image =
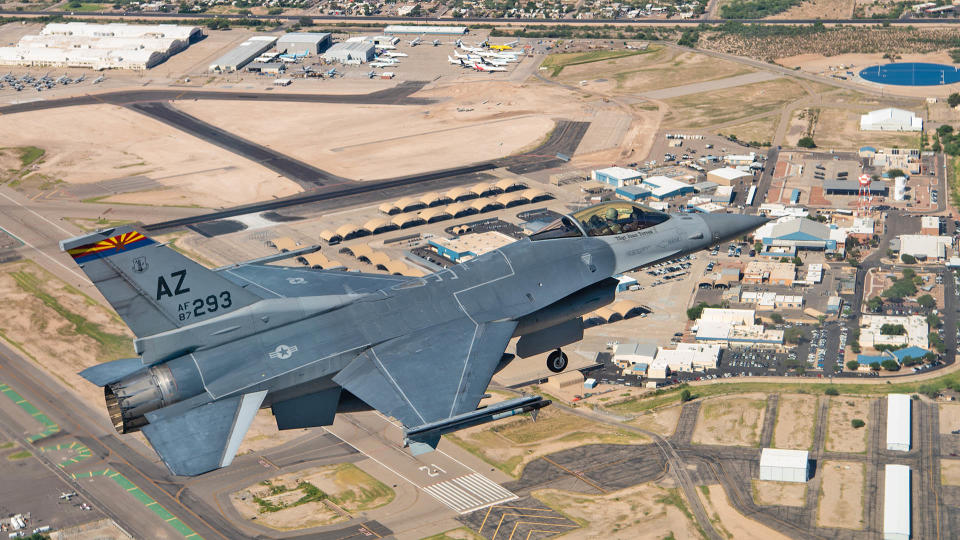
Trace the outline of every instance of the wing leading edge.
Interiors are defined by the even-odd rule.
[[[333,380],[376,409],[399,420],[410,429],[475,410],[479,404],[517,324],[513,321],[486,323],[475,323],[468,318],[453,320],[431,331],[399,337],[371,348],[347,365]],[[435,447],[439,437],[430,445]]]

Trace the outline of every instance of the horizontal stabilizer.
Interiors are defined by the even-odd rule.
[[[512,399],[435,422],[424,424],[404,431],[405,444],[410,447],[412,454],[418,455],[436,448],[440,438],[443,434],[494,421],[529,412],[536,414],[538,410],[551,404],[551,400],[546,400],[538,396],[525,396],[520,398]]]
[[[78,374],[95,385],[101,387],[116,382],[130,374],[140,369],[144,366],[140,358],[129,358],[116,360],[96,365],[82,371]]]
[[[266,390],[209,403],[190,410],[181,415],[148,424],[142,431],[172,473],[176,475],[195,476],[230,464],[266,395]]]

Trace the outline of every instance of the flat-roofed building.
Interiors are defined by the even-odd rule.
[[[861,116],[860,123],[860,129],[863,131],[921,131],[923,127],[923,120],[913,112],[896,108],[884,108],[886,109],[875,110]]]
[[[925,318],[919,315],[902,316],[874,315],[861,315],[860,322],[860,345],[873,348],[877,345],[894,346],[899,347],[912,346],[924,349],[928,348],[928,325]],[[904,334],[886,334],[882,332],[884,325],[890,325],[887,327],[904,326]]]
[[[213,62],[209,67],[209,71],[213,72],[217,71],[222,72],[233,72],[241,69],[260,55],[272,47],[278,38],[272,36],[252,36]]]
[[[706,176],[708,181],[724,186],[731,186],[743,177],[751,177],[754,175],[731,167],[724,167],[707,172]]]
[[[918,235],[901,235],[899,238],[899,251],[901,255],[908,254],[920,260],[941,261],[947,259],[947,250],[952,244],[952,238],[949,236],[933,236],[922,234]]]
[[[653,176],[643,179],[642,184],[651,190],[651,197],[657,200],[662,200],[695,192],[694,191],[693,185],[664,176]]]
[[[284,50],[287,54],[296,55],[304,55],[308,54],[313,55],[323,53],[330,45],[332,36],[328,33],[302,32],[296,32],[283,34],[277,41],[277,49]]]
[[[594,170],[591,173],[591,179],[619,188],[628,185],[634,185],[641,181],[644,176],[636,170],[619,167],[609,167],[609,168]]]
[[[656,360],[663,360],[671,371],[702,371],[708,369],[716,369],[719,362],[719,357],[722,349],[719,345],[695,343],[678,343],[676,349],[657,348]]]
[[[790,286],[793,284],[796,274],[796,266],[792,263],[786,263],[771,261],[765,261],[759,260],[748,263],[744,270],[742,281],[746,284],[755,284],[768,283],[777,285]]]
[[[368,62],[374,57],[375,51],[375,47],[373,43],[362,41],[347,41],[333,44],[323,54],[323,58],[328,62],[339,62],[343,64],[360,64]]]
[[[797,450],[765,448],[761,451],[759,480],[802,483],[808,481],[809,471],[809,455],[807,450]]]
[[[884,482],[884,493],[883,540],[911,540],[911,493],[912,489],[910,475],[911,471],[909,466],[888,463],[885,467]]]
[[[732,324],[754,324],[755,318],[755,311],[748,309],[739,309],[709,308],[703,308],[700,319],[701,322],[722,322]]]
[[[887,450],[907,452],[911,449],[912,407],[912,399],[906,394],[888,394],[887,399],[887,427],[886,431],[887,443]]]
[[[466,234],[452,239],[444,238],[432,238],[427,242],[437,253],[452,261],[459,262],[467,261],[486,253],[515,242],[514,238],[497,231],[486,231],[488,232]]]
[[[740,303],[755,304],[759,310],[767,311],[777,309],[799,309],[803,307],[804,303],[804,299],[802,295],[786,295],[768,291],[741,291]]]
[[[658,349],[655,344],[645,343],[618,343],[615,348],[614,353],[614,363],[620,367],[626,367],[630,365],[641,363],[650,365],[656,357]]]
[[[921,219],[921,235],[940,236],[940,221],[938,217],[934,216],[923,216]]]

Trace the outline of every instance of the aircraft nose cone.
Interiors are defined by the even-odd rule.
[[[711,231],[714,243],[722,242],[739,237],[752,231],[763,225],[769,221],[766,217],[750,215],[728,214],[707,214],[702,217]]]

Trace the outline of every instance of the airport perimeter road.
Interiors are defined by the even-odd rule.
[[[129,108],[248,159],[280,174],[296,182],[306,190],[329,185],[343,185],[351,182],[347,179],[331,174],[298,160],[237,136],[176,109],[164,102],[134,103]]]
[[[74,106],[98,104],[129,105],[136,103],[157,102],[180,100],[274,101],[312,103],[357,104],[430,104],[434,100],[408,97],[419,90],[427,83],[420,81],[410,81],[401,83],[392,88],[365,94],[315,94],[272,92],[247,92],[183,89],[174,88],[151,90],[125,90],[48,100],[40,100],[1,106],[0,115]]]

